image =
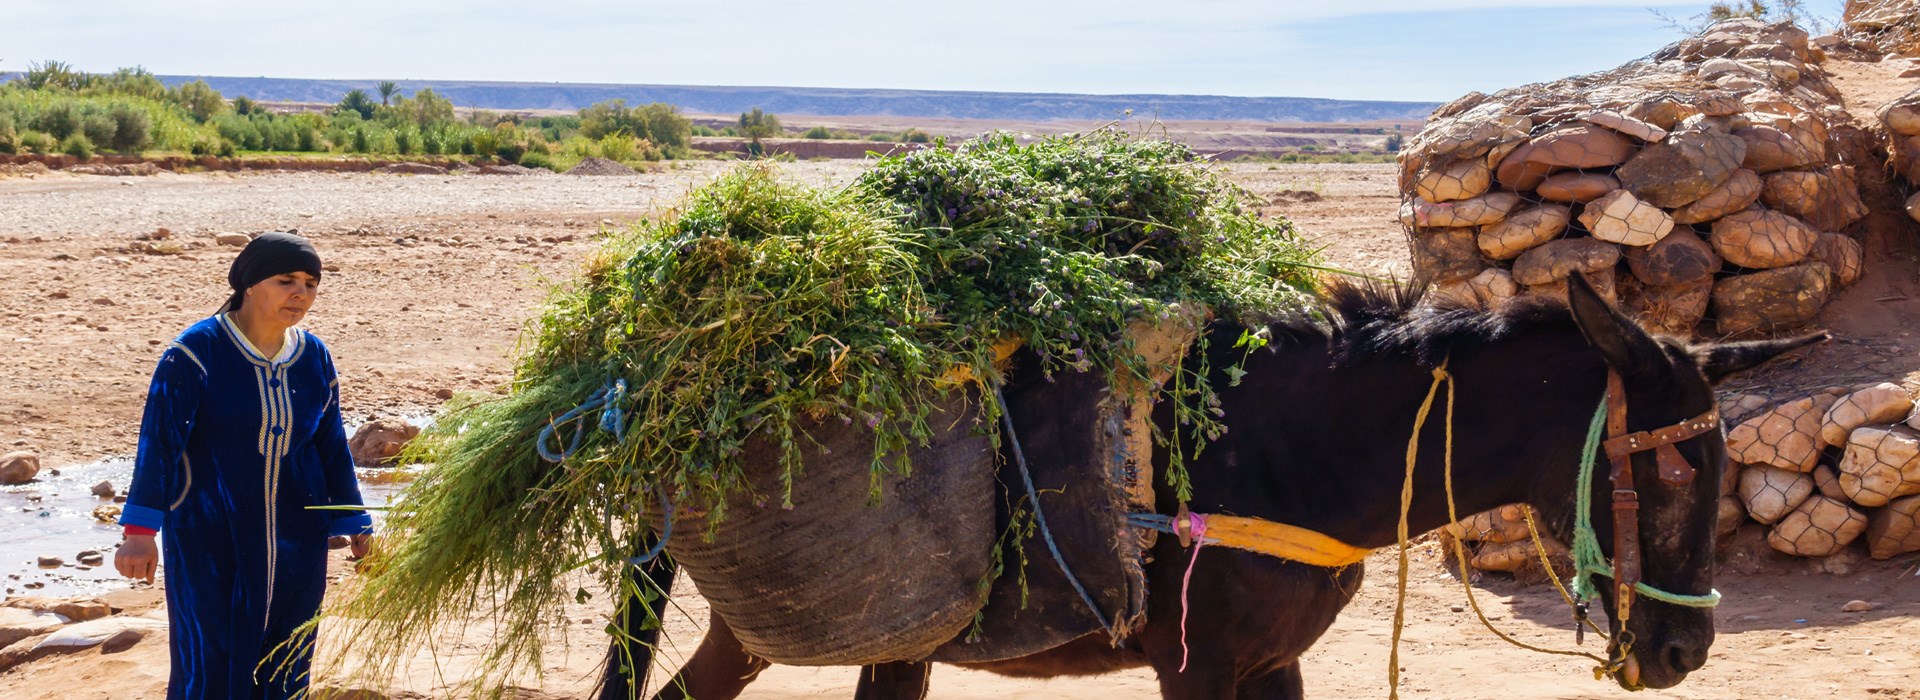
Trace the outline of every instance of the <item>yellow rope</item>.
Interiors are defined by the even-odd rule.
[[[1549,580],[1571,609],[1579,606],[1560,580],[1550,560],[1550,556],[1545,548],[1532,514],[1532,506],[1522,505],[1522,511],[1532,543]],[[1577,621],[1586,625],[1604,639],[1608,637],[1606,631],[1590,618],[1582,617]]]
[[[1447,370],[1448,360],[1432,371],[1434,381],[1417,414],[1407,450],[1398,529],[1398,591],[1393,623],[1389,671],[1390,689],[1389,700],[1398,700],[1399,648],[1403,630],[1409,572],[1409,516],[1413,493],[1413,478],[1421,433],[1441,386],[1447,385],[1447,405],[1443,467],[1444,471],[1444,486],[1450,522],[1459,522],[1452,480],[1452,462],[1454,435],[1455,381]],[[1454,547],[1461,580],[1470,605],[1483,625],[1501,639],[1521,648],[1548,654],[1585,657],[1605,664],[1606,660],[1586,652],[1553,650],[1526,644],[1502,632],[1493,626],[1480,607],[1469,580],[1470,569],[1463,544],[1456,537]],[[1535,532],[1534,541],[1544,557],[1544,549]],[[1556,589],[1561,586],[1555,577]],[[1529,513],[1529,529],[1532,525]],[[1549,564],[1549,575],[1553,575]]]
[[[1520,648],[1547,654],[1585,657],[1605,664],[1606,660],[1587,652],[1555,650],[1536,646],[1519,641],[1493,626],[1478,603],[1474,590],[1470,582],[1470,569],[1464,546],[1459,538],[1454,538],[1453,547],[1457,561],[1459,577],[1465,591],[1469,604],[1484,627],[1501,639]],[[1454,390],[1456,385],[1449,376],[1445,430],[1446,440],[1444,455],[1444,489],[1447,501],[1449,522],[1459,522],[1454,492],[1452,474],[1453,437],[1454,433]],[[1532,526],[1529,514],[1528,518],[1530,530]],[[1549,575],[1553,574],[1548,564]],[[1545,552],[1542,546],[1543,561]],[[1536,534],[1535,543],[1539,544]]]
[[[1406,466],[1402,492],[1397,533],[1398,547],[1397,597],[1391,639],[1389,676],[1390,682],[1390,700],[1398,700],[1399,664],[1399,648],[1403,630],[1409,571],[1409,555],[1408,551],[1409,529],[1408,521],[1413,494],[1413,478],[1421,432],[1428,417],[1441,384],[1451,377],[1446,371],[1447,361],[1432,371],[1434,381],[1416,416],[1406,455]]]

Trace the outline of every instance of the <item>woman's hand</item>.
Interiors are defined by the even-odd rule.
[[[363,559],[370,553],[372,538],[372,534],[357,534],[352,536],[350,544],[352,557],[356,559]]]
[[[115,554],[115,568],[121,575],[135,579],[143,579],[149,583],[153,583],[159,557],[154,535],[127,535]]]

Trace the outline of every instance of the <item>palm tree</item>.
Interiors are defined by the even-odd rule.
[[[381,102],[382,106],[389,106],[391,98],[398,93],[399,89],[396,83],[392,81],[382,81],[377,86],[377,90],[382,99]]]

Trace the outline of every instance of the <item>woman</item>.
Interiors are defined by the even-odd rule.
[[[309,507],[362,505],[341,419],[335,368],[326,349],[314,335],[296,328],[314,301],[323,270],[310,242],[292,234],[267,233],[252,241],[234,261],[227,277],[233,292],[221,312],[186,329],[161,356],[145,407],[133,477],[121,520],[126,537],[114,560],[121,574],[151,581],[159,558],[154,541],[156,532],[165,540],[166,594],[171,644],[170,699],[286,698],[306,688],[311,644],[282,644],[317,613],[324,591],[329,536],[350,536],[354,556],[366,555],[372,522],[364,510],[313,509]]]

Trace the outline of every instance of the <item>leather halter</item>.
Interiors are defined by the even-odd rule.
[[[1627,433],[1627,403],[1623,380],[1617,371],[1609,370],[1607,386],[1607,439],[1602,445],[1611,465],[1610,479],[1614,488],[1612,502],[1615,548],[1613,560],[1613,576],[1616,588],[1616,617],[1624,631],[1629,609],[1642,574],[1638,515],[1639,503],[1633,473],[1631,455],[1650,450],[1655,452],[1660,481],[1669,485],[1682,486],[1694,481],[1697,472],[1674,445],[1717,429],[1720,423],[1716,406],[1697,416],[1656,430]]]

